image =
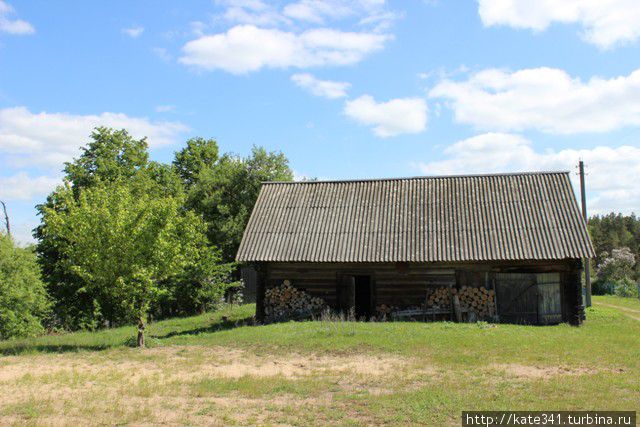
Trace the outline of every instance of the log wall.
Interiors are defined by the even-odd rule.
[[[530,273],[559,272],[561,279],[561,292],[563,312],[563,320],[579,325],[584,317],[581,295],[581,264],[579,260],[562,260],[560,261],[530,261],[491,263],[439,264],[373,263],[259,263],[254,266],[258,272],[258,280],[256,286],[256,300],[259,306],[266,289],[280,285],[285,280],[290,280],[295,286],[304,290],[313,296],[322,298],[331,307],[336,308],[340,305],[337,296],[342,277],[352,275],[369,275],[372,279],[375,305],[412,306],[424,302],[428,286],[487,286],[493,273],[504,272],[515,273],[519,272]],[[257,307],[257,316],[260,320],[261,309]]]

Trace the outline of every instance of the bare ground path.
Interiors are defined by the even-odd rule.
[[[596,304],[611,308],[615,308],[620,310],[621,311],[627,316],[635,320],[640,321],[640,310],[637,310],[629,308],[602,302],[597,302]]]

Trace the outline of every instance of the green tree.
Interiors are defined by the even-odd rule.
[[[588,226],[589,230],[596,254],[596,270],[615,249],[627,247],[636,258],[640,258],[640,218],[633,214],[627,216],[620,214],[610,213],[610,214],[599,216],[594,216],[589,219]],[[640,280],[640,263],[636,263],[635,269],[630,277],[636,280]]]
[[[42,321],[48,315],[50,306],[44,284],[41,280],[38,266],[33,248],[23,248],[17,247],[9,236],[0,232],[0,339],[16,337],[37,335],[43,331]]]
[[[129,135],[126,130],[116,130],[100,127],[94,130],[91,135],[91,140],[87,146],[82,148],[82,154],[74,161],[65,163],[65,176],[74,189],[89,187],[98,183],[110,182],[125,179],[129,179],[146,170],[149,164],[148,145],[145,138],[135,139]]]
[[[47,224],[44,215],[45,211],[57,210],[62,215],[66,208],[66,193],[63,199],[59,190],[55,190],[47,198],[45,203],[36,207],[42,219],[41,224],[35,229],[35,235],[38,240],[37,249],[38,259],[48,291],[54,302],[54,324],[71,329],[95,329],[105,320],[115,320],[109,316],[110,307],[100,307],[94,295],[88,292],[85,281],[73,271],[68,269],[64,254],[60,250],[66,243],[63,237],[57,235],[51,231],[46,232]],[[76,200],[83,189],[112,182],[136,180],[142,188],[152,179],[147,173],[149,165],[146,139],[135,139],[128,134],[126,130],[116,130],[100,127],[92,132],[89,143],[83,148],[80,156],[72,161],[65,164],[65,181],[70,185]],[[107,310],[106,318],[101,311]]]
[[[208,229],[207,233],[210,243],[220,248],[224,262],[232,262],[235,257],[243,232],[259,193],[262,181],[292,181],[293,175],[286,157],[280,152],[268,152],[262,147],[253,147],[251,155],[245,158],[228,154],[222,155],[215,163],[211,163],[213,156],[208,156],[206,161],[198,161],[193,159],[202,159],[201,152],[217,153],[217,146],[213,140],[208,140],[208,150],[198,145],[196,150],[189,146],[176,155],[176,162],[179,158],[181,165],[197,165],[193,173],[180,172],[183,177],[192,177],[188,181],[188,207],[201,214],[207,223]],[[183,160],[190,159],[189,163]]]
[[[178,211],[180,216],[192,218],[194,214],[185,207],[185,184],[175,166],[149,161],[146,139],[134,139],[124,130],[117,131],[105,128],[98,128],[91,134],[91,141],[84,147],[80,156],[65,165],[65,181],[67,185],[56,190],[49,195],[45,204],[38,206],[42,221],[36,230],[38,257],[49,292],[55,302],[53,322],[68,329],[93,329],[107,325],[117,325],[129,320],[124,318],[117,297],[105,291],[100,284],[92,283],[89,276],[72,267],[69,258],[72,232],[60,234],[61,228],[50,227],[54,211],[59,221],[64,222],[68,216],[70,203],[79,203],[82,193],[97,188],[108,191],[110,186],[124,187],[139,200],[150,200],[164,203],[172,200],[180,205]],[[205,252],[199,253],[185,269],[158,284],[162,288],[158,298],[153,298],[150,309],[153,315],[160,317],[179,314],[192,314],[203,307],[210,308],[217,301],[224,284],[225,271],[229,266],[220,265],[219,251],[212,244]],[[96,239],[104,239],[108,237],[95,232]],[[75,222],[70,227],[83,227],[81,223]],[[104,261],[116,262],[112,257]],[[184,235],[182,239],[188,239],[190,235]],[[108,233],[104,228],[100,228],[104,233]]]
[[[202,170],[214,167],[219,157],[219,149],[217,143],[214,139],[192,138],[187,141],[186,147],[175,154],[175,158],[173,164],[178,173],[188,187],[195,183],[199,175]]]
[[[76,198],[70,185],[57,190],[59,200],[64,206],[64,210],[47,207],[43,208],[43,238],[52,235],[62,243],[58,248],[64,268],[82,280],[83,286],[82,292],[92,295],[98,311],[109,310],[108,315],[117,322],[137,321],[138,325],[138,345],[144,345],[144,331],[146,319],[150,309],[168,289],[162,284],[180,275],[190,268],[210,250],[206,245],[203,221],[191,212],[184,212],[182,199],[174,197],[156,197],[150,192],[140,192],[126,182],[114,182],[107,185],[95,185],[81,191]]]

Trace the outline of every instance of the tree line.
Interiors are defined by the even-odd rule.
[[[17,297],[5,297],[3,283],[15,282],[19,275],[24,286],[11,285],[12,289],[23,288],[32,302],[13,310],[14,326],[0,329],[0,338],[38,333],[42,327],[67,330],[94,329],[137,323],[139,328],[138,345],[144,345],[144,330],[147,320],[199,313],[214,308],[229,289],[239,285],[234,257],[262,182],[292,180],[293,175],[285,155],[255,146],[247,158],[221,152],[214,139],[195,138],[188,140],[184,148],[175,153],[172,164],[150,161],[147,139],[135,139],[125,131],[97,127],[78,158],[65,164],[63,184],[54,190],[37,209],[41,222],[34,232],[38,244],[31,248],[17,248],[8,236],[2,235],[0,273],[11,272],[0,278],[0,312]],[[23,267],[5,265],[5,254],[8,260]],[[10,324],[2,318],[0,313],[0,322]]]
[[[55,189],[37,209],[41,222],[34,232],[38,244],[25,248],[17,247],[7,232],[0,232],[0,339],[40,334],[45,330],[88,330],[137,323],[139,328],[138,344],[143,344],[145,325],[149,318],[157,319],[198,313],[215,308],[229,290],[239,286],[235,254],[263,181],[292,181],[293,175],[285,155],[255,146],[247,158],[221,152],[215,139],[191,138],[168,165],[150,160],[147,139],[135,139],[124,130],[96,128],[78,158],[65,164],[63,184]],[[622,296],[637,296],[637,283],[640,277],[640,217],[612,213],[589,218],[588,227],[597,257],[592,263],[594,293],[616,293]]]
[[[596,255],[591,265],[595,278],[592,284],[593,294],[616,294],[626,297],[638,297],[638,284],[640,280],[640,252],[640,218],[634,214],[626,215],[611,213],[606,215],[597,215],[590,218],[588,222],[588,227]]]

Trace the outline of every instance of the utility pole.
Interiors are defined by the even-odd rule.
[[[11,239],[11,231],[9,217],[7,211],[5,202],[0,200],[0,204],[2,204],[5,220],[7,234]]]
[[[586,225],[588,219],[587,215],[586,202],[585,179],[584,168],[584,163],[581,159],[579,162],[579,170],[580,184],[582,212],[583,217]],[[589,257],[584,259],[585,273],[585,279],[586,291],[585,304],[588,308],[592,305],[591,296],[591,289],[590,266],[590,261]]]

